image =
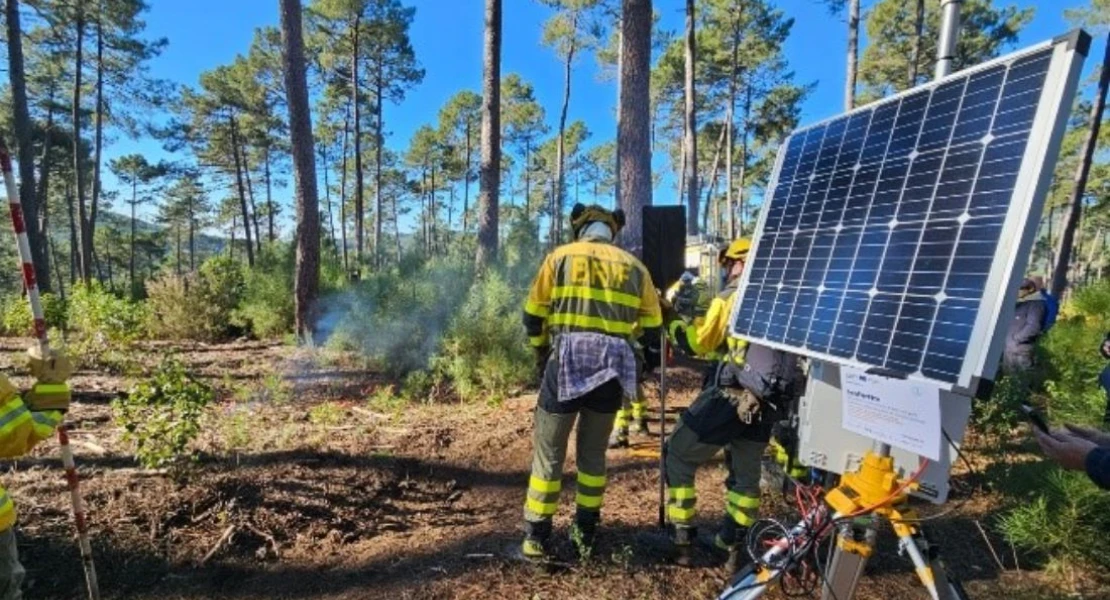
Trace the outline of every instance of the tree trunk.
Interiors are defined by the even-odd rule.
[[[247,144],[245,140],[241,140],[242,144],[236,145],[239,151],[242,168],[242,172],[245,180],[251,215],[250,221],[253,225],[254,231],[254,238],[257,254],[261,256],[262,250],[262,231],[260,226],[259,215],[255,198],[248,160],[247,153]]]
[[[564,72],[564,89],[559,121],[556,164],[556,188],[553,196],[552,209],[551,238],[550,243],[553,247],[558,244],[561,238],[561,218],[565,185],[565,130],[571,90],[571,75],[573,59],[576,51],[575,36],[572,34],[570,45],[565,59]],[[574,13],[571,22],[571,30],[576,32],[578,14]]]
[[[614,207],[622,206],[621,202],[620,159],[620,125],[622,121],[621,105],[623,77],[623,53],[621,49],[623,45],[623,7],[617,19],[618,52],[617,61],[617,102],[615,119],[617,124],[616,139],[616,148],[614,152],[614,173],[616,174],[614,184]]]
[[[464,236],[468,231],[469,193],[469,184],[471,160],[472,151],[470,142],[471,134],[471,123],[469,118],[466,123],[466,129],[464,179],[464,201],[462,221],[462,229]],[[500,131],[498,136],[500,139]]]
[[[268,226],[268,240],[271,244],[276,241],[275,224],[275,206],[272,199],[272,183],[270,159],[270,147],[268,141],[264,148],[264,176],[266,192],[266,203]],[[328,208],[330,216],[330,202],[329,200]],[[327,171],[325,167],[325,180]]]
[[[717,182],[721,156],[725,139],[726,128],[722,127],[719,134],[711,169],[710,174],[709,185],[706,191],[705,201],[706,209],[704,215],[703,229],[709,234],[716,234],[718,231],[718,220],[714,218],[712,229],[709,225],[709,220],[710,208],[714,206],[713,199],[713,195]]]
[[[74,197],[71,184],[67,180],[65,194],[67,202],[70,239],[70,280],[71,286],[76,284],[79,276],[79,237],[76,216],[76,200]]]
[[[736,214],[734,200],[733,162],[734,140],[734,122],[736,95],[739,72],[740,15],[738,12],[733,22],[732,56],[728,96],[728,102],[726,110],[726,220],[728,227],[728,240],[737,239]]]
[[[97,38],[96,103],[92,191],[89,215],[89,222],[87,227],[90,238],[95,241],[95,235],[102,184],[102,161],[104,118],[104,44],[103,21],[103,2],[98,0],[97,7],[96,34]]]
[[[621,55],[622,59],[619,137],[621,195],[621,205],[626,214],[626,223],[623,233],[624,248],[636,255],[640,255],[642,250],[642,207],[652,205],[650,118],[650,68],[653,12],[651,0],[623,0],[621,25],[622,33]]]
[[[696,44],[695,35],[695,15],[694,0],[686,0],[686,41],[685,64],[685,164],[684,168],[688,208],[687,219],[687,235],[696,236],[699,232],[699,203],[698,180],[696,100],[695,77]]]
[[[45,228],[39,229],[39,210],[45,215],[45,205],[40,207],[36,193],[34,163],[34,152],[32,136],[32,124],[27,99],[19,8],[18,0],[7,0],[5,8],[6,15],[8,59],[14,117],[14,129],[19,171],[19,194],[38,287],[44,292],[49,292],[51,287]],[[49,147],[49,128],[44,141],[44,148]]]
[[[495,263],[498,253],[500,172],[501,164],[500,79],[502,12],[502,0],[486,0],[486,8],[484,34],[483,89],[481,132],[481,159],[479,179],[478,249],[476,259],[479,269],[487,268]],[[468,124],[467,165],[468,170],[470,150]]]
[[[350,268],[348,257],[348,252],[347,231],[346,227],[347,221],[346,209],[347,203],[347,179],[348,139],[350,124],[351,112],[349,103],[345,114],[342,149],[340,203],[340,229],[343,263],[345,273],[350,273]]]
[[[1067,272],[1077,227],[1082,210],[1082,202],[1091,165],[1098,142],[1098,137],[1110,81],[1110,35],[1108,41],[1101,69],[1096,96],[1089,118],[1089,129],[1083,147],[1083,153],[1075,174],[1071,202],[1065,217],[1065,223],[1056,253],[1057,261],[1053,273],[1051,284],[1051,293],[1060,299],[1068,285]]]
[[[437,208],[435,174],[435,165],[431,164],[429,171],[430,186],[429,203],[429,210],[430,214],[429,225],[429,232],[431,249],[432,253],[438,252],[437,222],[436,217]]]
[[[384,143],[383,122],[383,88],[385,84],[384,79],[382,60],[380,58],[377,63],[376,98],[375,166],[375,229],[373,242],[374,246],[374,267],[380,269],[381,263],[382,209],[383,211],[382,180],[383,150]]]
[[[746,172],[748,157],[748,144],[751,104],[752,87],[748,85],[746,91],[744,113],[741,130],[740,151],[741,151],[738,184],[736,191],[737,197],[737,206],[740,216],[738,234],[741,238],[744,234],[746,221],[746,210],[744,194],[746,179]]]
[[[303,339],[309,339],[315,329],[310,311],[318,296],[319,282],[319,212],[314,159],[314,147],[309,100],[306,78],[302,32],[302,14],[300,0],[280,0],[283,49],[282,57],[292,145],[297,214],[296,236],[295,311],[296,333]]]
[[[182,258],[181,260],[182,249],[181,230],[179,224],[175,229],[175,268],[177,276],[182,276]]]
[[[132,192],[130,220],[129,259],[129,283],[130,297],[134,300],[138,298],[136,280],[136,259],[135,252],[136,230],[137,183],[133,181],[132,186]]]
[[[855,105],[855,93],[857,77],[858,55],[858,40],[860,13],[860,0],[849,0],[848,31],[847,63],[844,99],[845,110],[851,110]]]
[[[196,272],[196,258],[195,235],[196,224],[194,200],[191,197],[189,204],[188,222],[189,226],[188,237],[190,264],[190,272]]]
[[[236,175],[236,182],[244,228],[248,260],[248,266],[253,268],[254,264],[254,248],[252,242],[250,220],[248,209],[246,192],[244,186],[242,172],[243,169],[240,161],[238,149],[239,145],[237,130],[237,125],[234,116],[229,116],[229,122],[231,130],[232,140],[232,146]]]
[[[83,50],[85,23],[83,12],[79,7],[76,18],[76,37],[74,67],[74,79],[72,101],[73,140],[72,144],[75,180],[75,202],[77,206],[77,212],[79,231],[79,251],[78,255],[80,275],[84,284],[90,284],[92,277],[92,241],[87,230],[88,217],[84,200],[85,185],[81,157],[81,104],[83,60]]]
[[[338,255],[337,240],[335,235],[334,216],[331,199],[329,182],[328,177],[329,171],[327,157],[327,144],[321,144],[320,148],[324,183],[325,200],[325,204],[328,221],[329,233],[333,249]]]
[[[351,61],[351,74],[352,102],[354,111],[353,120],[354,124],[353,139],[354,165],[355,172],[354,209],[356,248],[355,252],[356,262],[360,264],[364,250],[364,218],[363,177],[361,153],[361,124],[359,68],[359,38],[360,16],[356,16],[352,28],[353,43]]]
[[[907,89],[914,87],[917,82],[918,72],[918,65],[923,37],[925,5],[925,0],[916,0],[915,5],[915,15],[914,36],[909,68]]]
[[[398,203],[397,194],[395,193],[391,195],[391,201],[393,217],[394,234],[395,238],[396,261],[399,266],[402,259],[402,248],[399,227]]]

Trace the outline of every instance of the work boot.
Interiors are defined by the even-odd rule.
[[[746,545],[748,534],[748,528],[739,526],[731,517],[726,515],[722,523],[721,528],[715,536],[713,545],[716,550],[727,555],[724,565],[728,573],[732,574],[737,572],[750,562],[750,557]]]
[[[695,562],[695,545],[697,538],[697,527],[679,526],[675,525],[672,540],[675,554],[674,557],[675,563],[681,566],[694,566]]]
[[[587,559],[591,555],[595,545],[599,520],[596,514],[585,513],[579,511],[570,533],[571,539],[580,558]]]
[[[649,433],[649,430],[646,418],[641,416],[640,418],[636,419],[636,432],[639,434],[645,435]]]
[[[622,427],[617,427],[613,429],[608,444],[608,448],[612,449],[619,448],[626,448],[630,447],[629,430],[627,426]]]
[[[552,525],[550,520],[536,522],[528,521],[525,522],[525,536],[522,546],[522,554],[526,560],[539,562],[545,560],[548,555],[548,543],[551,537]]]

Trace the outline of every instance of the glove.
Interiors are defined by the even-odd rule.
[[[761,402],[753,393],[745,389],[722,388],[721,391],[736,410],[736,413],[740,421],[749,425],[761,419]]]
[[[672,303],[664,299],[660,299],[660,304],[664,327],[668,328],[672,322],[682,319],[681,315],[676,311]]]
[[[64,354],[53,349],[43,356],[41,347],[35,345],[27,350],[28,362],[28,370],[38,383],[47,384],[64,384],[73,371],[72,364]]]
[[[662,355],[661,350],[658,344],[651,344],[653,345],[646,346],[643,351],[643,365],[642,372],[645,374],[649,374],[655,371],[662,363]]]
[[[57,410],[63,412],[68,410],[71,399],[71,393],[66,381],[73,371],[72,364],[63,353],[51,350],[44,356],[40,347],[36,345],[28,349],[28,370],[36,380],[35,384],[24,396],[24,402],[31,411]]]
[[[535,348],[535,369],[534,374],[537,384],[542,385],[543,380],[547,364],[549,360],[551,352],[551,346],[543,346]]]
[[[63,383],[37,383],[23,396],[24,404],[33,412],[52,411],[67,412],[71,399],[71,393],[67,384]]]

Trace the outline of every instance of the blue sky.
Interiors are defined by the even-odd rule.
[[[426,72],[424,82],[410,92],[403,103],[386,107],[387,146],[403,149],[416,128],[437,119],[438,110],[451,95],[464,87],[480,92],[483,14],[484,0],[408,0],[417,10],[411,34],[416,54]],[[256,27],[277,24],[277,0],[153,0],[147,17],[149,37],[168,37],[169,47],[151,63],[153,74],[194,86],[200,73],[230,62],[237,53],[246,53]],[[832,16],[815,0],[779,0],[778,6],[795,21],[795,28],[784,49],[799,82],[816,82],[816,88],[804,106],[803,123],[830,117],[841,110],[845,63],[846,27],[841,19]],[[551,12],[533,0],[504,0],[502,66],[503,74],[517,72],[535,86],[536,95],[554,129],[562,94],[563,72],[557,56],[541,44],[541,25]],[[569,120],[583,119],[593,134],[589,144],[613,138],[616,129],[612,111],[616,100],[615,83],[600,80],[593,56],[585,55],[577,63],[573,74]],[[1079,3],[1054,1],[1035,2],[1035,19],[1022,33],[1019,46],[1043,41],[1069,29],[1062,11]],[[684,3],[679,0],[654,0],[664,29],[676,31],[682,27]],[[107,158],[136,151],[157,159],[163,155],[157,144],[148,140],[121,140],[106,150]],[[1088,73],[1103,52],[1105,36],[1097,41],[1084,66]],[[656,190],[655,203],[672,203],[674,194],[672,185]],[[288,201],[291,190],[278,190],[278,200]],[[112,188],[115,183],[109,175],[105,185]],[[864,11],[872,2],[864,0]]]

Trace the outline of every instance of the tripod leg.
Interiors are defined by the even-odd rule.
[[[928,552],[928,543],[920,532],[903,523],[894,523],[894,529],[900,540],[900,549],[909,555],[914,565],[918,577],[929,592],[932,600],[949,600],[947,593],[942,593],[938,586],[938,580],[943,584],[939,587],[947,592],[948,584],[946,575],[942,572],[938,574],[934,569],[932,563],[926,560],[922,550]]]
[[[847,600],[853,598],[858,584],[874,548],[877,535],[877,524],[875,516],[868,516],[863,519],[843,524],[836,537],[833,555],[827,570],[828,574],[823,583],[822,600]]]

